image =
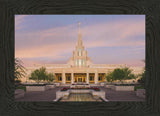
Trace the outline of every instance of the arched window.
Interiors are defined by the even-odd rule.
[[[81,56],[81,48],[79,48],[79,56]]]
[[[75,65],[77,66],[77,58],[75,61]]]
[[[83,67],[85,64],[85,60],[83,58]]]
[[[79,66],[81,66],[81,59],[79,59]]]

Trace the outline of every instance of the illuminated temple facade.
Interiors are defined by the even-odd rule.
[[[84,47],[83,44],[80,27],[81,24],[79,22],[79,28],[78,41],[74,51],[73,50],[73,54],[68,61],[67,64],[37,64],[33,66],[35,67],[28,67],[28,74],[29,74],[34,70],[39,68],[43,66],[46,67],[47,71],[50,72],[54,73],[55,77],[55,82],[58,82],[64,84],[82,83],[93,84],[97,84],[103,82],[105,82],[105,76],[108,72],[112,71],[116,68],[122,68],[127,66],[124,64],[93,64],[93,63],[90,57],[89,58],[87,52]],[[141,69],[137,69],[132,71],[135,73],[141,73]]]

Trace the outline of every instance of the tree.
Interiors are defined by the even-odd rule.
[[[53,82],[54,78],[54,77],[53,73],[48,73],[47,81],[49,82]]]
[[[109,73],[106,77],[107,82],[109,79],[109,83],[110,82],[117,80],[121,80],[119,81],[131,79],[135,79],[137,77],[131,72],[133,71],[126,67],[124,68],[120,68],[114,69],[114,71]]]
[[[143,73],[138,76],[142,77],[138,80],[139,83],[144,84],[145,82],[145,74],[146,72],[145,69]]]
[[[114,81],[113,74],[112,72],[108,72],[110,73],[106,74],[106,78],[107,82],[113,82]]]
[[[38,83],[43,80],[44,81],[48,81],[49,82],[54,80],[54,75],[51,73],[47,73],[46,68],[44,67],[42,67],[39,69],[34,70],[31,74],[31,77],[29,79],[37,81]]]
[[[125,75],[123,79],[124,80],[132,79],[136,79],[138,77],[136,75],[132,73],[132,70],[126,67],[124,69],[123,67],[124,75]]]
[[[125,74],[123,70],[123,69],[118,68],[114,70],[112,75],[115,81],[116,80],[121,80],[119,81],[123,80],[124,76],[125,78]]]
[[[146,83],[145,82],[145,76],[146,72],[144,67],[144,71],[140,74],[137,76],[140,76],[140,79],[138,79],[138,82],[142,84]],[[141,60],[145,63],[145,59]]]
[[[26,74],[25,70],[26,70],[24,66],[23,67],[23,63],[20,59],[16,58],[15,59],[15,65],[14,74],[15,80],[17,80],[25,76]]]

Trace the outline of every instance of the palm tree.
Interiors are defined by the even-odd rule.
[[[17,80],[25,76],[26,74],[25,70],[26,70],[24,66],[23,67],[23,63],[20,59],[16,58],[15,59],[15,65],[14,74],[15,80]]]
[[[140,78],[139,80],[138,78],[138,82],[143,85],[145,82],[145,75],[146,71],[144,69],[143,73],[139,74]]]
[[[145,81],[145,77],[146,73],[145,67],[144,66],[144,70],[141,74],[137,75],[141,78],[139,80],[138,78],[138,82],[144,85]],[[142,61],[145,63],[145,62],[144,58]]]

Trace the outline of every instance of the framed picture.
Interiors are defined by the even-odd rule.
[[[145,78],[145,15],[15,15],[15,88],[16,86],[15,95],[15,101],[39,101],[72,102],[100,102],[123,101],[145,101],[145,88],[144,84]]]
[[[8,2],[2,1],[1,8],[1,18],[2,26],[0,26],[2,31],[0,52],[1,50],[1,61],[0,102],[0,115],[14,115],[18,116],[23,115],[38,115],[42,116],[59,115],[103,115],[117,116],[126,115],[151,115],[158,116],[159,112],[159,74],[159,56],[158,52],[159,44],[158,40],[159,36],[159,13],[158,15],[159,6],[159,2],[139,0],[141,1],[97,1],[93,6],[93,1],[87,2],[46,1],[45,0],[37,1],[30,0],[24,1],[9,0]]]

